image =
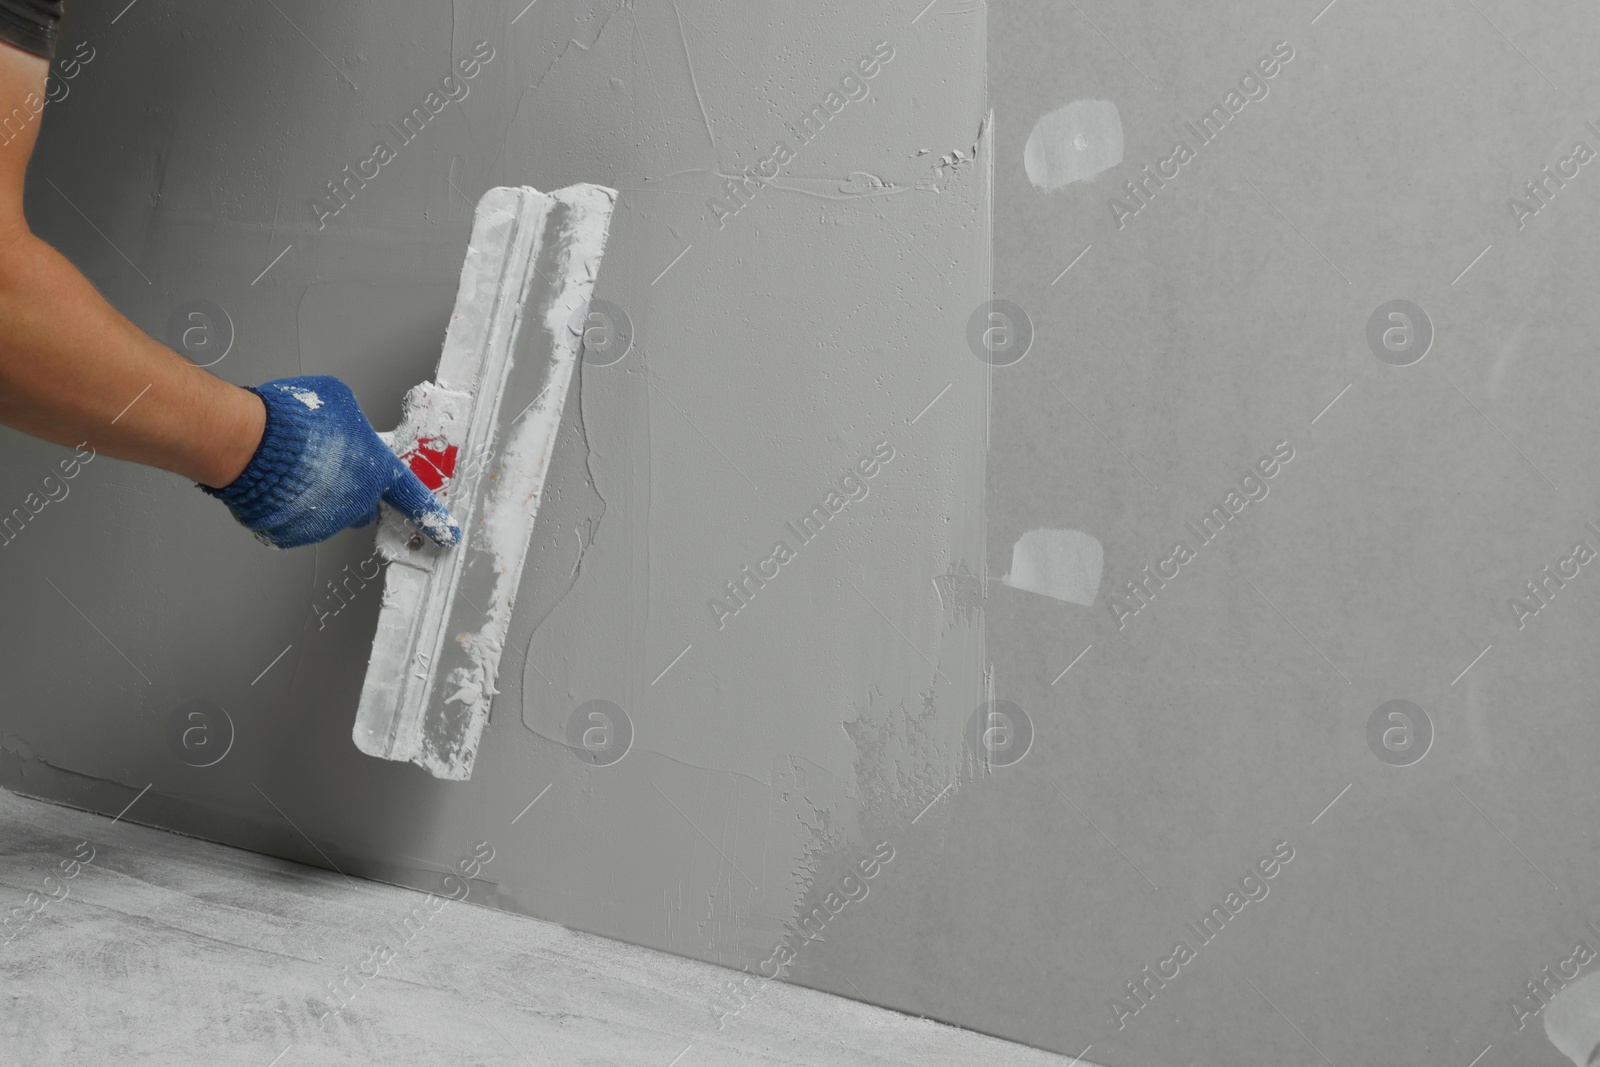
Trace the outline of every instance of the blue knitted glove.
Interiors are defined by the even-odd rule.
[[[220,489],[200,486],[205,492],[222,500],[240,523],[254,531],[257,538],[272,547],[291,548],[322,541],[345,529],[375,522],[380,500],[387,502],[439,545],[455,545],[461,531],[448,511],[375,433],[347,385],[330,376],[301,376],[276,380],[250,390],[262,399],[267,410],[264,435],[252,460],[235,481]]]

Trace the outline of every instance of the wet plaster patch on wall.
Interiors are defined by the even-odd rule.
[[[522,12],[465,2],[400,18],[371,1],[329,13],[302,1],[232,13],[188,0],[146,1],[112,26],[106,13],[74,12],[97,51],[96,82],[74,93],[73,123],[48,124],[28,202],[33,222],[137,322],[158,333],[176,304],[200,295],[229,310],[240,340],[215,371],[243,384],[314,370],[346,376],[379,426],[393,425],[404,390],[432,372],[477,196],[490,185],[601,182],[622,192],[596,295],[627,310],[635,349],[613,366],[581,366],[567,409],[508,644],[500,694],[470,783],[451,784],[358,755],[348,738],[378,605],[374,587],[349,587],[336,613],[326,597],[372,554],[371,531],[349,531],[313,551],[267,553],[189,486],[110,461],[85,469],[52,537],[14,545],[0,567],[38,622],[2,655],[17,686],[2,766],[6,785],[115,814],[150,785],[126,818],[422,888],[479,839],[498,848],[492,881],[472,898],[626,940],[734,965],[759,962],[798,915],[824,867],[854,862],[876,826],[914,818],[913,801],[954,781],[963,725],[981,697],[982,625],[972,609],[954,626],[938,579],[982,567],[983,367],[964,346],[964,322],[989,291],[985,138],[982,12],[921,19],[886,1],[745,14],[715,6],[543,1]],[[842,190],[838,199],[773,188],[718,229],[704,202],[880,41],[895,51],[864,96],[833,115],[796,164],[796,188]],[[879,442],[897,454],[870,485],[720,632],[704,604]],[[482,40],[496,50],[470,88],[322,227],[312,205],[334,175]],[[234,745],[218,767],[186,765],[166,741],[172,711],[196,698],[225,709]],[[569,719],[598,698],[629,716],[633,751],[603,766],[569,748]],[[98,233],[38,181],[48,175],[96,222]],[[936,162],[916,153],[925,145],[964,145]]]
[[[810,373],[752,378],[737,365],[714,364],[710,387],[691,385],[696,362],[715,363],[716,352],[821,336],[820,356],[862,348],[858,325],[832,326],[819,317],[853,285],[879,283],[854,271],[864,246],[858,229],[900,245],[906,220],[882,221],[872,208],[809,204],[807,198],[755,195],[734,218],[705,215],[706,234],[683,231],[681,245],[638,267],[637,284],[694,303],[703,299],[704,257],[745,255],[769,263],[772,236],[822,224],[816,262],[826,265],[799,301],[776,298],[764,283],[747,288],[719,281],[718,300],[705,311],[703,331],[636,324],[640,361],[592,371],[585,383],[584,410],[606,408],[611,418],[592,418],[596,491],[608,502],[575,594],[543,624],[547,642],[536,634],[525,675],[524,719],[539,738],[558,739],[578,701],[605,698],[628,713],[633,751],[614,767],[594,771],[591,799],[612,804],[614,787],[662,815],[649,837],[673,826],[715,841],[735,866],[708,883],[692,871],[666,912],[676,936],[701,942],[723,958],[747,927],[769,940],[792,913],[818,856],[838,847],[856,831],[855,749],[841,724],[851,715],[847,686],[835,678],[795,677],[770,648],[793,648],[795,632],[861,635],[884,650],[886,667],[859,674],[859,692],[872,684],[913,692],[951,686],[939,643],[936,600],[924,584],[908,621],[896,603],[907,598],[893,575],[874,575],[889,518],[927,486],[925,463],[917,456],[928,435],[902,428],[947,383],[932,381],[916,401],[861,407],[861,396],[839,386],[821,388]],[[873,96],[850,106],[804,148],[819,168],[848,174],[865,132],[875,129],[903,52],[873,82]],[[881,441],[903,454],[870,481],[870,496],[829,521],[826,530],[803,544],[787,530],[840,476]],[[637,673],[621,688],[581,647],[623,629]],[[715,58],[693,70],[708,110],[703,117],[725,145],[727,125],[718,110],[741,102],[706,89],[731,73]],[[790,105],[746,107],[751,129],[770,132],[817,84],[796,84]],[[663,695],[703,691],[695,731],[662,712]],[[793,418],[809,400],[818,409],[849,413],[847,431],[821,436],[810,418]],[[727,599],[730,576],[743,583],[744,599],[735,618],[709,614],[708,598]],[[753,575],[777,539],[787,539],[796,556],[777,574]],[[675,186],[704,189],[732,169],[723,164],[673,178]],[[700,499],[750,499],[737,517],[684,504]],[[757,412],[780,425],[763,429],[752,448],[740,441],[740,428]],[[944,743],[954,749],[967,707],[948,711]],[[607,32],[590,57],[602,58],[629,38]],[[856,676],[856,652],[821,638]],[[713,357],[684,360],[684,352],[707,344]],[[934,249],[943,238],[934,232],[919,236],[922,249]],[[874,163],[908,188],[917,179]],[[955,350],[951,366],[965,373],[969,356]],[[717,853],[701,839],[697,866]],[[773,408],[771,396],[790,393],[797,399]],[[614,99],[597,82],[591,100]],[[972,205],[974,184],[954,199]],[[902,661],[916,680],[897,679]],[[747,314],[758,329],[743,340]]]
[[[986,587],[983,580],[959,565],[931,579],[940,601],[944,629],[948,631],[954,628],[969,628],[977,624],[981,616],[982,603],[986,594]]]

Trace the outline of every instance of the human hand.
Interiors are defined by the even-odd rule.
[[[301,376],[275,380],[250,389],[266,405],[266,428],[253,458],[236,480],[219,490],[202,485],[203,491],[224,501],[237,520],[269,546],[286,549],[322,541],[347,528],[369,525],[377,519],[379,501],[386,502],[436,543],[448,547],[459,542],[461,530],[448,511],[373,430],[348,386],[331,376]]]

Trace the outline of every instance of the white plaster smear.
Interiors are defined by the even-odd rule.
[[[1103,547],[1095,537],[1081,531],[1040,528],[1024,534],[1014,545],[1011,569],[1002,579],[1003,583],[1014,588],[1085,606],[1092,606],[1097,596],[1103,569]]]
[[[1124,161],[1124,136],[1119,114],[1113,102],[1098,100],[1080,100],[1067,104],[1041,117],[1030,132],[1024,148],[1024,165],[1028,177],[1035,186],[1046,191],[1052,191],[1073,182],[1090,180]]]
[[[1579,1067],[1587,1067],[1594,1062],[1592,1054],[1600,1047],[1600,970],[1587,975],[1563,988],[1543,1013],[1546,1034],[1553,1045]]]
[[[405,456],[423,437],[455,444],[466,456],[487,456],[500,444],[493,472],[465,466],[453,477],[444,497],[464,530],[462,544],[452,551],[412,543],[404,526],[389,515],[379,533],[378,548],[391,563],[353,734],[357,747],[371,755],[414,762],[438,778],[469,779],[494,696],[499,664],[579,344],[579,335],[566,328],[574,313],[589,301],[607,235],[615,192],[596,185],[576,185],[548,194],[529,188],[492,188],[481,198],[435,383],[421,383],[407,394],[403,424],[391,435],[392,446]],[[527,345],[535,362],[516,373],[543,388],[517,415],[501,410],[515,367],[522,320],[543,314],[542,340]],[[554,277],[537,268],[549,219],[559,204],[566,208],[556,240]]]

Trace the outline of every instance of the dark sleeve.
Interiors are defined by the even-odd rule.
[[[44,58],[53,58],[56,48],[64,0],[0,0],[0,41],[4,41]]]

